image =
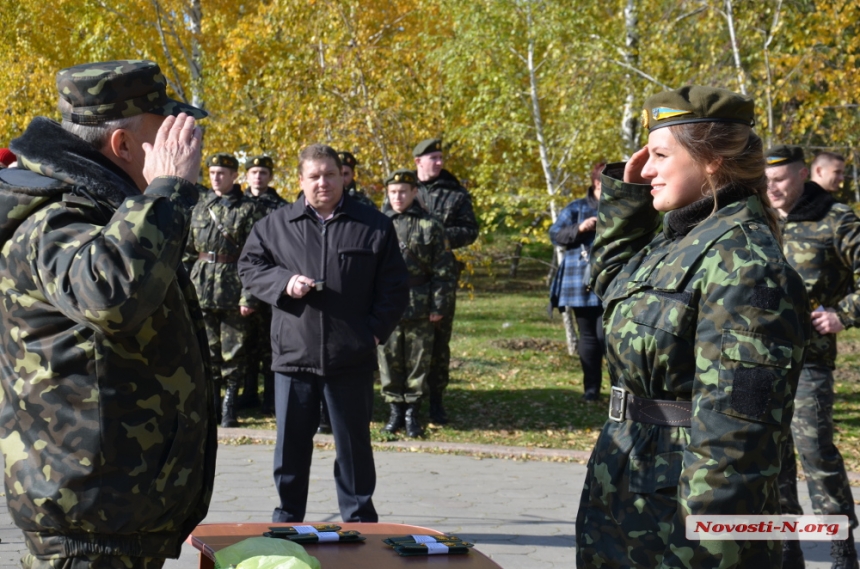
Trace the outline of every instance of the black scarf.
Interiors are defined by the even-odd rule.
[[[696,226],[713,213],[714,209],[714,197],[710,195],[702,199],[679,209],[668,212],[664,218],[664,232],[669,239],[684,237]],[[718,209],[752,195],[751,189],[745,186],[737,185],[730,185],[717,191]]]
[[[810,181],[805,182],[803,192],[791,210],[786,218],[787,221],[817,221],[822,219],[830,210],[832,206],[836,201],[832,195],[815,182]]]

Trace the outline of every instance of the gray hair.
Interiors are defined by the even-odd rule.
[[[106,121],[97,125],[83,125],[74,123],[64,118],[61,124],[62,128],[68,132],[75,135],[91,145],[97,150],[101,150],[107,143],[111,134],[118,129],[135,130],[140,127],[143,117],[143,113],[130,117]],[[58,110],[64,114],[70,114],[73,109],[71,104],[60,96],[58,103]]]

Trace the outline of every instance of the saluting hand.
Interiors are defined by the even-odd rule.
[[[202,143],[202,130],[197,126],[194,118],[181,112],[177,117],[170,116],[165,119],[158,130],[154,143],[144,142],[145,161],[143,169],[143,175],[148,184],[160,176],[174,176],[182,178],[192,183],[197,181],[200,166]]]
[[[634,153],[626,163],[623,177],[623,181],[627,183],[643,184],[647,184],[650,182],[641,176],[642,171],[649,158],[647,146]]]

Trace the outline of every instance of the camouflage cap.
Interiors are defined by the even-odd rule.
[[[393,184],[409,184],[416,187],[418,183],[417,177],[414,171],[406,169],[398,169],[390,174],[388,178],[384,181],[384,185],[387,186]]]
[[[754,126],[754,102],[751,98],[740,95],[725,89],[702,86],[686,86],[679,89],[655,94],[646,100],[642,118],[643,126],[652,131],[659,128],[680,124],[702,122],[723,122],[736,123]]]
[[[96,125],[109,121],[149,113],[164,116],[175,116],[183,112],[197,119],[206,117],[208,113],[203,110],[169,98],[166,93],[166,80],[157,63],[145,60],[121,60],[82,64],[60,70],[55,77],[59,95],[73,107],[71,113],[63,113],[63,118],[77,124]]]
[[[337,153],[341,161],[342,165],[345,165],[355,170],[357,163],[355,156],[351,153],[347,151],[340,151]]]
[[[413,150],[413,156],[416,157],[435,152],[442,152],[442,141],[438,138],[432,138],[430,139],[426,139],[418,143]]]
[[[246,170],[250,169],[254,167],[262,167],[267,168],[271,173],[274,169],[274,163],[271,157],[264,155],[256,155],[258,156],[253,156],[246,159],[244,165]]]
[[[778,166],[785,165],[796,162],[805,162],[804,152],[801,146],[785,145],[777,145],[769,149],[765,152],[766,166]]]
[[[237,171],[239,167],[239,161],[232,155],[228,153],[217,153],[208,158],[206,163],[208,167],[226,167]]]

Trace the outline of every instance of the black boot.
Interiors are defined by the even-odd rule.
[[[782,545],[783,555],[783,560],[782,569],[805,569],[805,563],[800,542],[796,540],[785,540]]]
[[[332,430],[327,405],[324,399],[321,399],[320,406],[320,422],[316,433],[323,434],[331,434]]]
[[[420,422],[419,413],[419,403],[412,403],[407,406],[405,417],[406,433],[408,437],[413,438],[423,437],[424,434],[424,430]]]
[[[834,560],[832,565],[832,569],[858,569],[858,559],[853,536],[853,530],[849,528],[848,538],[845,540],[836,540],[831,543],[831,556]]]
[[[236,400],[236,409],[249,409],[259,407],[260,403],[258,392],[258,377],[257,370],[253,370],[248,373],[244,379],[242,393]]]
[[[222,405],[222,419],[220,425],[222,427],[228,428],[237,427],[239,424],[236,417],[236,409],[235,405],[236,399],[237,385],[228,385],[226,390]]]
[[[406,411],[405,404],[401,403],[391,403],[390,405],[391,413],[387,424],[383,427],[383,431],[393,434],[404,427],[405,423],[405,417]]]
[[[442,394],[437,395],[430,395],[429,412],[430,422],[437,425],[444,425],[448,424],[448,418],[442,403]]]

